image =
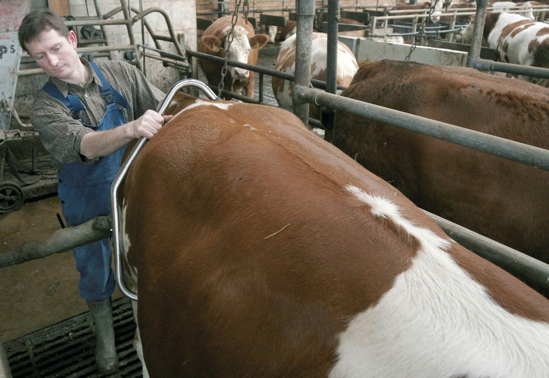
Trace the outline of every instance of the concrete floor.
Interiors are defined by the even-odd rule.
[[[66,252],[11,267],[0,268],[0,341],[4,343],[87,311],[87,307],[84,301],[79,295],[77,287],[78,278],[72,253]],[[44,240],[61,227],[55,215],[61,212],[61,206],[57,195],[23,204],[22,209],[6,214],[0,214],[0,253],[13,250],[26,241]],[[120,297],[118,290],[114,298]]]

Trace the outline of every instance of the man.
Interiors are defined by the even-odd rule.
[[[22,47],[51,78],[36,96],[31,112],[31,121],[40,136],[42,143],[52,156],[53,163],[58,169],[58,192],[65,218],[69,226],[80,224],[97,216],[110,214],[110,187],[113,179],[120,168],[122,155],[129,141],[143,136],[151,139],[170,117],[161,115],[154,111],[166,95],[147,81],[140,71],[122,61],[103,61],[91,63],[79,57],[76,51],[77,37],[74,31],[69,31],[61,18],[49,9],[31,12],[25,16],[18,32],[19,41]],[[115,287],[111,263],[110,240],[106,239],[73,250],[77,269],[80,273],[79,292],[86,301],[95,323],[97,336],[96,359],[99,370],[105,374],[115,371],[118,366],[112,318],[111,297]]]

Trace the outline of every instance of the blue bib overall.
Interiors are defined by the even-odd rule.
[[[125,147],[109,155],[102,157],[96,162],[91,164],[69,163],[64,165],[58,175],[58,194],[61,201],[63,214],[69,226],[79,225],[97,216],[109,215],[111,207],[110,202],[110,186],[121,166],[121,162]],[[80,273],[79,290],[81,296],[88,301],[96,301],[105,299],[111,296],[115,287],[114,277],[111,267],[111,259],[110,240],[109,238],[73,249],[77,269]],[[126,123],[123,111],[118,108],[117,103],[129,110],[126,100],[115,90],[111,87],[102,73],[95,63],[91,62],[92,67],[101,80],[101,95],[105,100],[107,104],[106,112],[98,126],[84,125],[94,130],[100,131],[109,130]],[[48,82],[43,88],[46,92],[63,103],[75,115],[78,110],[84,110],[84,106],[78,97],[70,94],[65,98],[54,85]]]

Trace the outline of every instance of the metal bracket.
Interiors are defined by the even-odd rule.
[[[121,292],[127,297],[132,300],[137,301],[137,294],[130,291],[124,284],[122,270],[122,251],[123,247],[121,238],[122,228],[120,214],[121,209],[119,201],[119,190],[128,172],[131,165],[138,153],[149,139],[142,137],[135,146],[126,160],[123,164],[117,175],[113,181],[111,188],[111,212],[113,227],[113,241],[115,256],[116,281]],[[212,90],[205,84],[198,80],[190,79],[181,80],[174,84],[166,96],[158,112],[163,115],[176,93],[181,89],[187,87],[195,87],[203,91],[210,100],[218,100],[218,98]]]

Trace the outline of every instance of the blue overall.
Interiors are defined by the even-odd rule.
[[[111,207],[110,198],[110,186],[121,166],[121,162],[125,147],[107,156],[100,157],[98,161],[91,164],[69,163],[65,164],[58,174],[58,192],[62,205],[63,214],[69,226],[79,225],[97,216],[109,215]],[[111,296],[115,287],[114,277],[111,267],[111,259],[110,240],[109,238],[73,249],[77,269],[80,273],[79,290],[81,296],[88,301],[96,301],[105,299]],[[98,126],[85,125],[80,118],[79,120],[85,126],[98,131],[109,130],[127,122],[122,110],[118,108],[117,103],[129,110],[127,102],[116,90],[111,87],[102,73],[95,63],[91,62],[92,67],[101,80],[101,95],[105,100],[107,104],[106,112]],[[76,95],[69,95],[65,98],[54,85],[48,82],[43,88],[48,94],[61,101],[73,114],[76,119],[77,110],[84,110],[82,103]]]

